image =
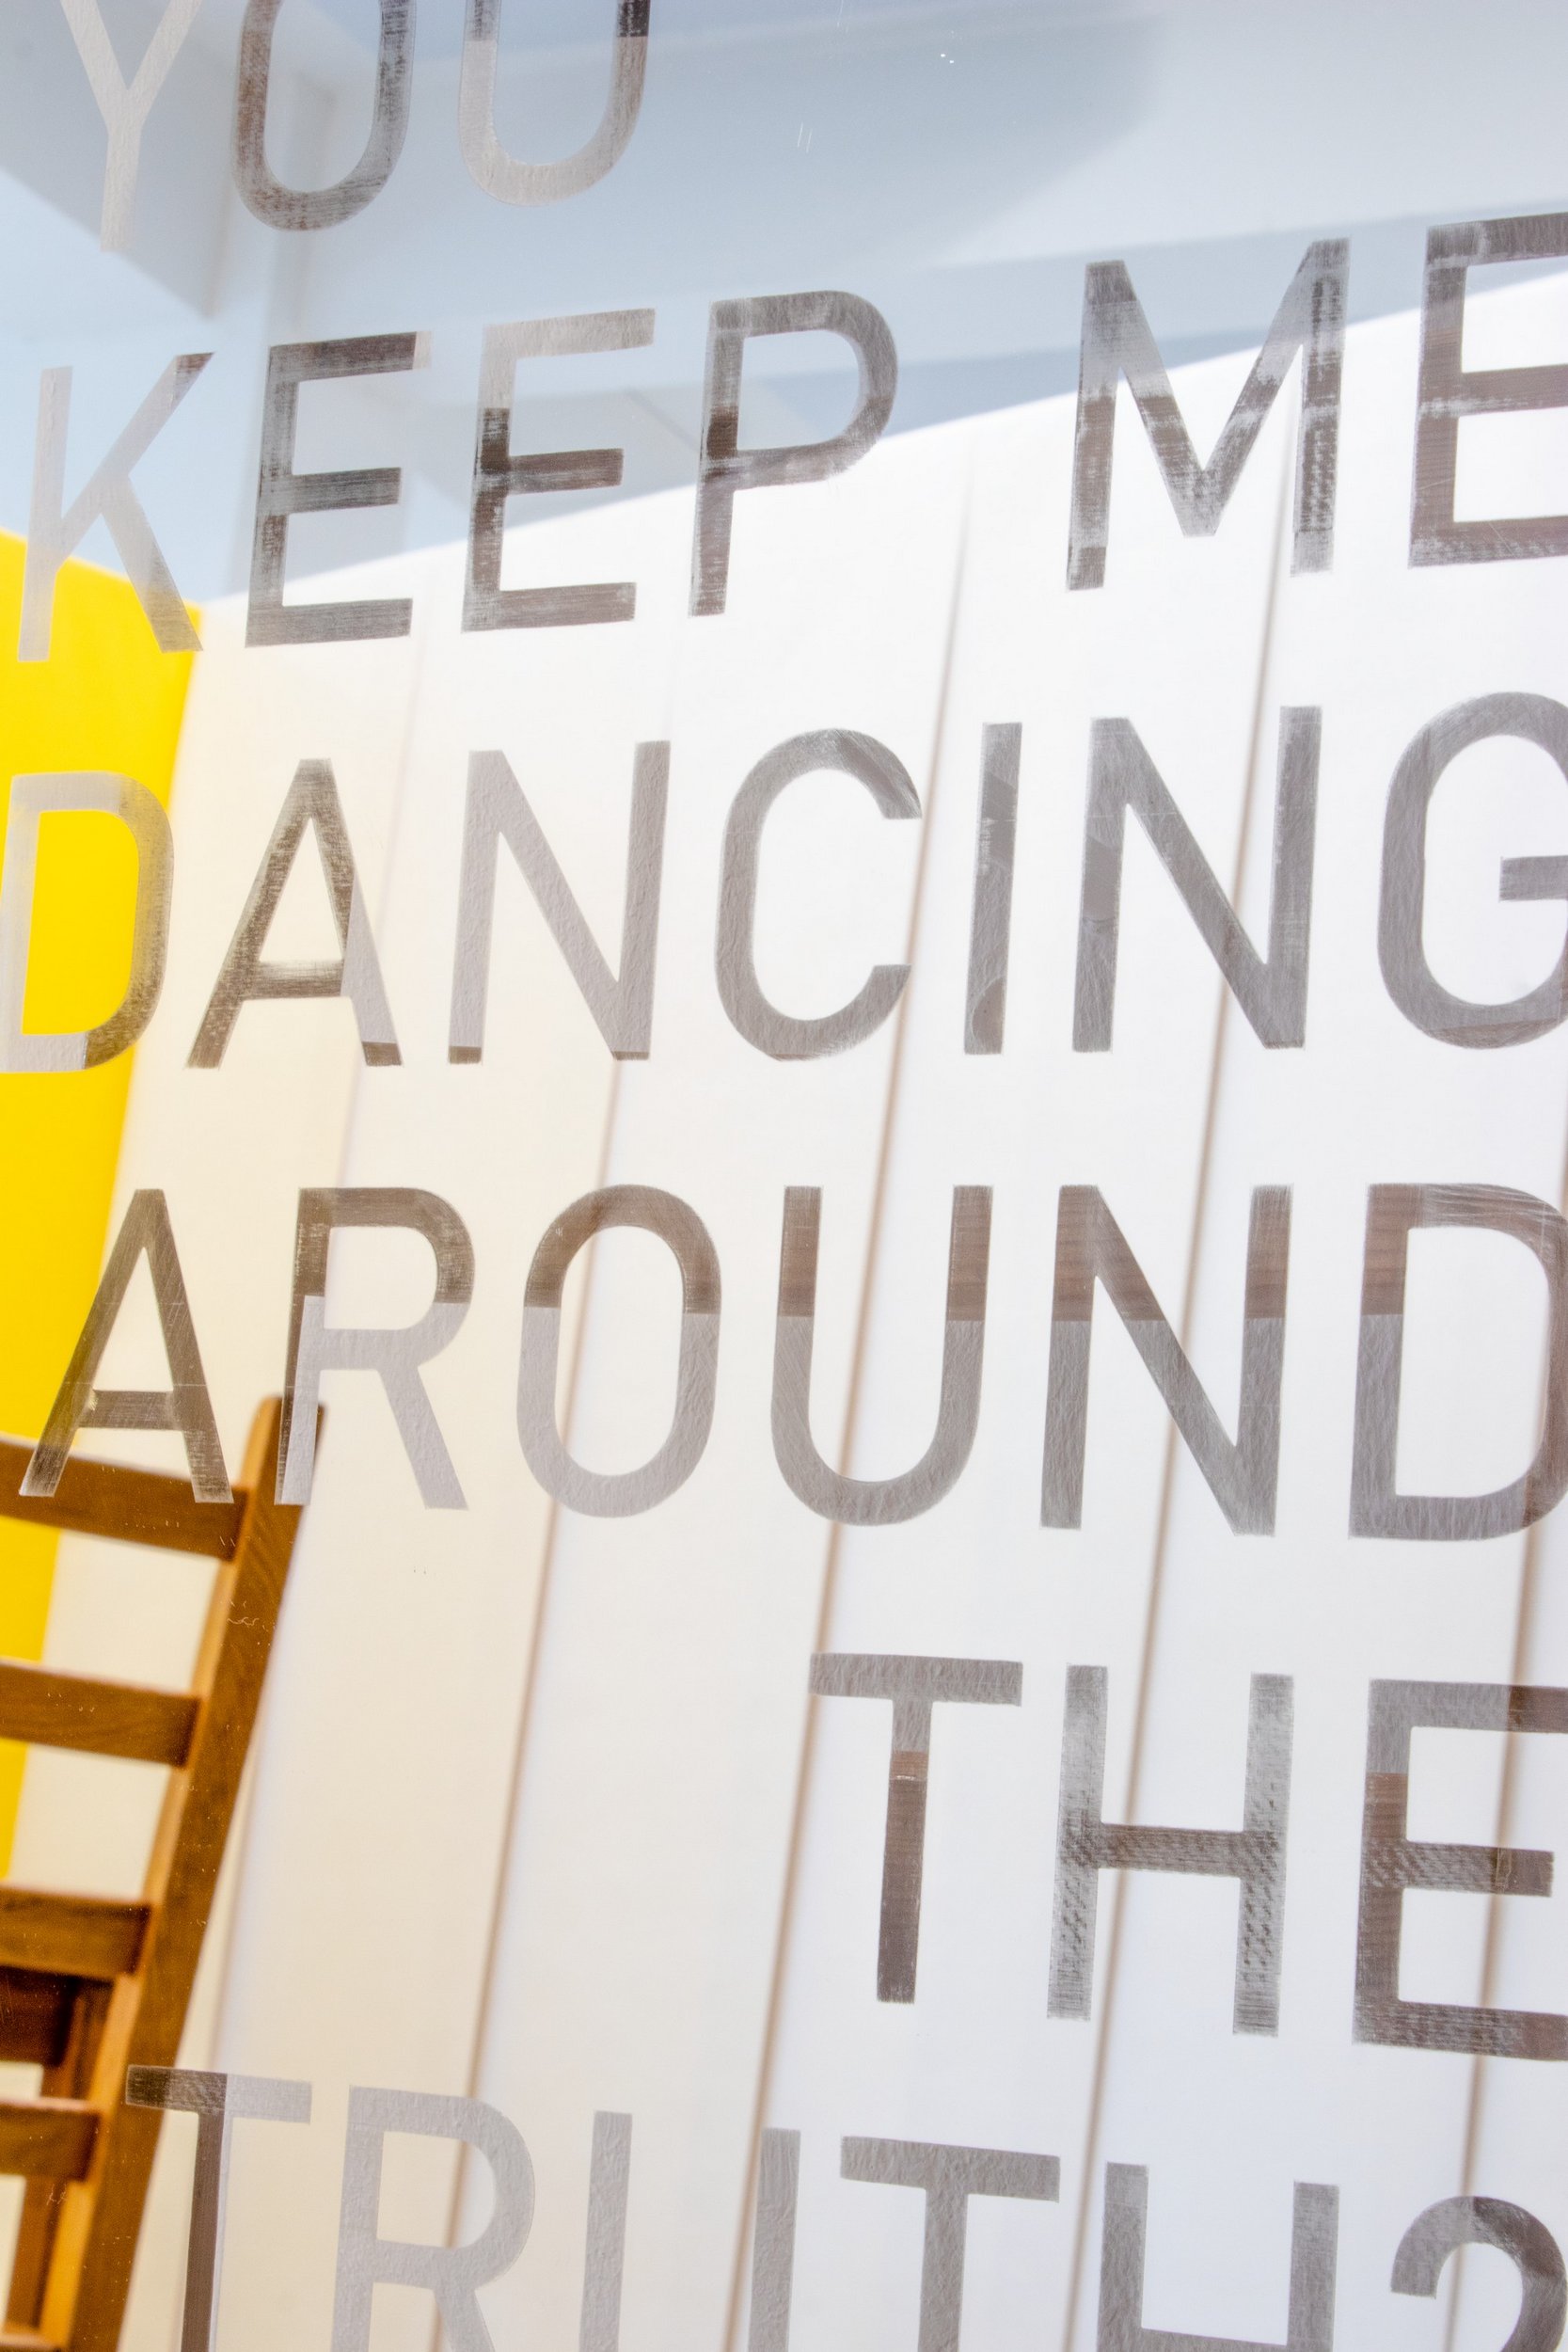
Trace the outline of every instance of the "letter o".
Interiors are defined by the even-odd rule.
[[[517,1403],[517,1430],[526,1459],[543,1486],[555,1500],[589,1517],[618,1518],[641,1514],[673,1495],[693,1471],[705,1448],[714,1408],[721,1306],[720,1268],[710,1235],[694,1211],[677,1197],[647,1185],[617,1185],[588,1193],[568,1207],[547,1230],[535,1251],[525,1292]],[[682,1281],[682,1313],[674,1414],[667,1438],[646,1463],[626,1472],[591,1471],[574,1458],[562,1439],[555,1410],[562,1301],[566,1273],[577,1253],[596,1234],[614,1226],[648,1231],[665,1243],[677,1261]]]

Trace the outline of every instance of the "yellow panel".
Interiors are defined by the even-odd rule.
[[[127,1054],[93,1071],[0,1076],[0,1431],[37,1436],[86,1314],[101,1269],[133,1057]],[[192,658],[161,654],[128,583],[78,563],[60,572],[49,661],[24,665],[15,660],[24,558],[22,542],[0,533],[0,826],[10,776],[35,771],[102,769],[135,776],[166,805]],[[86,1028],[119,1003],[128,975],[136,859],[125,828],[106,815],[48,816],[40,828],[25,1018],[28,1028]],[[57,1539],[48,1532],[0,1520],[0,1656],[40,1657]],[[8,1865],[25,1749],[0,1740],[0,1871]]]

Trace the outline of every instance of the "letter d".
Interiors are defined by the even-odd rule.
[[[172,882],[172,838],[166,812],[146,787],[129,777],[103,771],[22,773],[11,780],[0,895],[0,1069],[8,1072],[74,1072],[104,1063],[131,1046],[145,1030],[156,1007],[164,977]],[[116,817],[127,826],[136,845],[138,865],[130,976],[119,1006],[91,1029],[73,1031],[26,1031],[24,1019],[34,904],[39,828],[43,814],[58,812],[102,812]]]

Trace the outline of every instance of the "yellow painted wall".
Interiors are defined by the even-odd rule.
[[[133,1056],[127,1054],[97,1069],[69,1073],[0,1073],[0,1431],[32,1438],[39,1433],[91,1298],[102,1265]],[[130,585],[83,564],[67,564],[58,579],[51,659],[27,665],[15,660],[24,561],[23,543],[0,533],[0,828],[10,777],[24,771],[97,769],[132,775],[166,805],[192,658],[161,653]],[[40,827],[25,1026],[79,1029],[103,1019],[121,999],[129,971],[136,852],[119,820],[98,813],[46,816]],[[0,1519],[0,1655],[37,1659],[41,1653],[56,1540],[51,1532]],[[0,1871],[8,1867],[26,1750],[0,1740]]]

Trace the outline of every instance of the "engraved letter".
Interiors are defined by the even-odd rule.
[[[888,1479],[861,1480],[828,1468],[810,1432],[810,1395],[815,1333],[821,1193],[818,1188],[788,1187],[785,1194],[775,1344],[772,1423],[775,1455],[788,1486],[817,1515],[843,1524],[867,1526],[901,1523],[927,1512],[953,1487],[970,1456],[977,1423],[982,1373],[991,1204],[990,1188],[958,1186],[954,1189],[942,1371],[936,1430],[925,1454],[909,1470]]]
[[[305,2082],[135,2065],[128,2070],[125,2093],[126,2105],[156,2110],[195,2113],[198,2120],[187,2254],[181,2352],[215,2352],[216,2322],[232,2125],[241,2119],[309,2123],[311,2108],[310,2086]]]
[[[735,495],[739,491],[819,481],[844,470],[866,453],[884,431],[896,390],[896,354],[885,319],[870,304],[847,293],[824,292],[718,302],[711,308],[695,522],[689,611],[705,616],[725,611]],[[859,392],[855,412],[841,433],[821,442],[740,450],[738,435],[744,346],[750,337],[809,331],[833,332],[851,343],[859,368]]]
[[[147,119],[201,6],[201,0],[168,0],[132,81],[127,85],[96,0],[62,0],[65,15],[108,135],[101,221],[101,247],[107,252],[129,249],[141,140]]]
[[[590,188],[611,169],[627,144],[640,114],[645,70],[651,0],[618,0],[610,91],[598,127],[583,146],[567,157],[546,164],[521,163],[504,152],[495,132],[495,100],[501,0],[467,0],[458,97],[459,144],[470,175],[485,193],[512,205],[536,206],[558,201]]]
[[[1112,1042],[1127,810],[1136,815],[1250,1025],[1266,1048],[1298,1047],[1305,1038],[1320,726],[1316,708],[1281,711],[1267,959],[1259,958],[1130,721],[1106,719],[1093,723],[1074,1008],[1074,1050],[1109,1052]]]
[[[619,975],[611,974],[548,843],[503,754],[486,751],[470,755],[448,1052],[451,1063],[479,1062],[483,1052],[499,841],[504,837],[611,1054],[618,1059],[643,1059],[649,1054],[668,783],[669,745],[661,742],[636,746]]]
[[[1310,245],[1270,326],[1264,343],[1206,466],[1200,464],[1174,396],[1172,385],[1124,262],[1090,263],[1085,274],[1068,573],[1069,590],[1103,584],[1109,524],[1117,378],[1126,375],[1184,536],[1213,534],[1259,431],[1299,351],[1303,356],[1303,395],[1297,440],[1292,556],[1293,572],[1327,571],[1332,562],[1339,405],[1349,243],[1337,240]]]
[[[1568,709],[1546,696],[1499,692],[1451,707],[1420,730],[1401,759],[1391,787],[1386,818],[1379,916],[1379,960],[1386,986],[1402,1013],[1427,1035],[1461,1047],[1492,1048],[1526,1041],[1559,1026],[1568,1012],[1568,939],[1554,969],[1533,991],[1507,1003],[1480,1003],[1453,994],[1435,978],[1426,960],[1423,938],[1428,816],[1433,794],[1452,758],[1474,743],[1497,737],[1518,738],[1545,750],[1568,783]],[[1558,856],[1505,858],[1499,873],[1499,898],[1507,901],[1568,899],[1568,858]]]
[[[399,1188],[330,1188],[300,1192],[277,1498],[279,1502],[303,1504],[310,1500],[321,1375],[326,1370],[366,1370],[379,1375],[426,1508],[467,1508],[463,1494],[418,1368],[448,1345],[463,1323],[472,1294],[475,1261],[469,1233],[450,1203],[426,1191]],[[424,1235],[436,1263],[433,1304],[413,1326],[390,1328],[329,1326],[325,1319],[325,1292],[330,1234],[342,1227],[405,1228]]]
[[[1106,2166],[1098,2340],[1099,2352],[1332,2352],[1338,2234],[1338,2189],[1301,2182],[1294,2185],[1289,2306],[1284,2347],[1148,2328],[1143,2322],[1148,2185],[1148,2168],[1112,2163]]]
[[[788,2352],[799,2183],[800,2133],[767,2127],[761,2133],[758,2158],[747,2352]]]
[[[503,2273],[518,2256],[530,2232],[534,2207],[534,2173],[525,2144],[513,2124],[494,2107],[474,2099],[353,2087],[350,2092],[340,2221],[331,2352],[369,2352],[373,2288],[382,2282],[426,2289],[435,2296],[451,2352],[493,2352],[492,2340],[477,2300],[476,2289]],[[460,2141],[483,2153],[494,2179],[495,2202],[491,2219],[476,2239],[457,2247],[384,2239],[377,2233],[384,2139],[391,2132]]]
[[[908,2003],[914,2000],[922,1890],[927,1780],[933,1707],[940,1703],[1021,1705],[1022,1668],[1017,1661],[903,1656],[818,1654],[812,1659],[810,1688],[815,1696],[891,1700],[893,1715],[876,1994],[879,2001]]]
[[[625,310],[490,326],[485,331],[482,359],[463,628],[469,631],[632,621],[637,591],[631,582],[508,589],[500,587],[506,503],[514,496],[616,486],[622,482],[624,451],[606,449],[514,454],[511,448],[512,405],[515,369],[520,359],[641,348],[653,342],[654,314],[652,310]]]
[[[969,2198],[977,2195],[1055,2202],[1059,2193],[1059,2164],[1055,2156],[899,2140],[846,2137],[842,2144],[841,2175],[847,2180],[916,2188],[925,2192],[926,2206],[917,2352],[959,2352]]]
[[[705,1447],[714,1408],[721,1308],[720,1270],[712,1242],[703,1222],[687,1203],[654,1187],[621,1184],[585,1195],[562,1213],[543,1236],[531,1267],[525,1294],[516,1420],[523,1452],[539,1483],[559,1502],[588,1516],[616,1518],[637,1515],[666,1500],[691,1475]],[[676,1258],[682,1279],[682,1310],[674,1412],[670,1432],[649,1461],[627,1472],[603,1473],[587,1470],[567,1452],[555,1417],[562,1299],[567,1270],[580,1248],[596,1233],[611,1227],[634,1227],[656,1234]]]
[[[1407,1835],[1411,1736],[1415,1727],[1536,1734],[1568,1732],[1568,1690],[1523,1686],[1373,1680],[1370,1686],[1353,2036],[1357,2042],[1489,2056],[1560,2061],[1568,2058],[1568,2018],[1559,2014],[1402,1999],[1399,1991],[1403,1892],[1409,1887],[1460,1893],[1547,1897],[1553,1888],[1553,1855],[1542,1851],[1413,1840]]]
[[[395,598],[295,605],[283,603],[287,527],[292,515],[396,505],[401,495],[402,470],[394,467],[341,469],[298,475],[293,469],[300,384],[411,371],[426,363],[425,339],[417,333],[387,335],[271,347],[267,370],[245,642],[252,646],[403,637],[411,631],[412,600]]]
[[[1568,2287],[1561,2252],[1544,2224],[1517,2205],[1487,2197],[1456,2196],[1429,2206],[1408,2228],[1396,2253],[1390,2284],[1394,2293],[1434,2297],[1448,2255],[1467,2244],[1488,2245],[1508,2255],[1520,2274],[1521,2300],[1518,2319],[1501,2352],[1556,2352],[1568,2314]]]
[[[965,1025],[965,1054],[999,1055],[1003,1048],[1010,939],[1011,908],[1022,728],[1015,724],[986,725],[982,737],[982,793],[977,832]]]
[[[1277,2028],[1292,1727],[1292,1683],[1289,1677],[1259,1675],[1251,1677],[1243,1824],[1239,1832],[1106,1823],[1102,1820],[1107,1677],[1104,1668],[1069,1666],[1064,1724],[1055,1889],[1047,2014],[1086,2020],[1090,2015],[1100,1871],[1137,1869],[1238,1879],[1240,1889],[1232,2030],[1274,2036]]]
[[[179,1431],[184,1440],[193,1494],[198,1502],[229,1502],[231,1495],[164,1192],[141,1189],[134,1195],[71,1360],[22,1482],[23,1495],[47,1497],[55,1493],[74,1437],[81,1427]],[[139,1258],[146,1254],[172,1383],[168,1391],[98,1390],[94,1385],[97,1371]]]
[[[875,966],[857,996],[832,1014],[802,1020],[783,1012],[764,996],[755,972],[753,940],[761,834],[769,809],[790,783],[819,771],[840,771],[863,785],[884,818],[902,821],[922,814],[914,786],[897,757],[873,737],[836,729],[794,737],[763,755],[740,787],[727,819],[722,854],[716,964],[719,993],[731,1023],[749,1042],[778,1060],[814,1058],[850,1049],[871,1036],[893,1012],[910,975],[908,964]]]
[[[248,0],[241,31],[233,144],[234,175],[241,197],[254,215],[275,229],[309,232],[335,227],[363,210],[383,188],[399,158],[407,128],[414,49],[415,0],[380,0],[380,35],[373,115],[365,149],[351,172],[330,188],[299,191],[277,183],[266,159],[265,138],[274,31],[282,0]]]
[[[188,354],[172,360],[68,510],[63,503],[71,378],[70,367],[46,368],[40,374],[38,427],[17,658],[24,662],[47,660],[51,644],[55,580],[59,569],[96,520],[104,522],[162,651],[197,651],[199,640],[130,480],[131,472],[206,366],[211,354]]]
[[[1517,1533],[1549,1513],[1568,1488],[1568,1226],[1552,1207],[1528,1194],[1493,1186],[1386,1184],[1369,1190],[1358,1352],[1350,1531],[1353,1534],[1436,1541],[1471,1540]],[[1409,1233],[1445,1228],[1489,1231],[1510,1236],[1534,1253],[1546,1277],[1549,1295],[1549,1336],[1543,1435],[1529,1468],[1508,1486],[1475,1496],[1406,1495],[1395,1487]]]
[[[1280,1437],[1279,1410],[1291,1216],[1290,1189],[1260,1186],[1253,1192],[1250,1215],[1237,1438],[1230,1440],[1123,1236],[1096,1187],[1062,1187],[1058,1219],[1042,1487],[1041,1525],[1077,1529],[1082,1521],[1093,1305],[1096,1281],[1105,1289],[1231,1528],[1236,1533],[1273,1534]]]
[[[633,2118],[626,2113],[596,2112],[594,2122],[578,2352],[618,2352]]]
[[[1568,364],[1468,373],[1462,368],[1465,303],[1468,269],[1478,265],[1568,258],[1568,213],[1440,226],[1428,234],[1415,453],[1410,561],[1412,566],[1557,556],[1568,553],[1568,515],[1456,520],[1454,507],[1460,422],[1465,417],[1568,407]]]
[[[330,763],[308,760],[300,762],[225,959],[187,1061],[190,1068],[214,1068],[220,1063],[244,1002],[345,996],[354,1006],[365,1063],[375,1067],[402,1062]],[[263,961],[261,951],[286,882],[309,825],[312,829],[331,900],[341,954],[331,961],[287,964]]]
[[[173,846],[166,813],[149,790],[127,776],[105,773],[19,775],[12,779],[0,891],[0,1067],[8,1071],[77,1071],[100,1065],[128,1049],[146,1029],[158,1001],[164,977],[172,884]],[[24,1028],[40,822],[45,813],[88,810],[114,815],[125,824],[137,847],[137,878],[129,978],[119,1007],[87,1031],[45,1033]]]

